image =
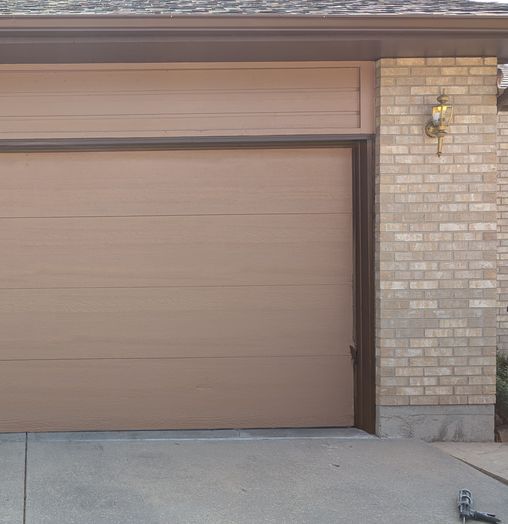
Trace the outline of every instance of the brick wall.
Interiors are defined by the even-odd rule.
[[[497,341],[498,349],[504,353],[508,353],[508,314],[507,310],[508,302],[508,112],[500,112],[498,115],[498,195],[497,199],[498,213],[498,296],[499,306],[498,310]]]
[[[492,405],[495,401],[496,291],[496,226],[496,62],[495,58],[421,58],[415,59],[381,59],[377,65],[377,185],[376,189],[377,243],[377,402],[379,406],[437,406],[434,413],[446,413],[445,406]],[[454,121],[441,158],[436,157],[437,141],[424,136],[424,126],[443,87],[455,109]],[[378,412],[378,422],[383,425],[383,415]]]

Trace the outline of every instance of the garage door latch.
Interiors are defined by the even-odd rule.
[[[349,347],[351,355],[352,360],[354,365],[356,365],[358,360],[358,350],[356,346],[357,345],[350,345]]]

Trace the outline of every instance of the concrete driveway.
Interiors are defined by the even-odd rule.
[[[279,524],[386,523],[458,523],[455,504],[458,488],[467,487],[473,491],[480,510],[495,512],[508,523],[508,487],[425,443],[407,440],[382,440],[347,431],[274,432],[232,432],[204,433],[49,434],[0,436],[0,523],[5,524],[155,524],[275,523]]]

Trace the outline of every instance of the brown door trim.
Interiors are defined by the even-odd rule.
[[[355,285],[354,286],[355,311],[354,318],[355,347],[356,351],[354,384],[355,390],[355,425],[360,428],[370,433],[375,433],[376,418],[375,401],[375,257],[374,222],[375,169],[374,154],[374,137],[354,143],[353,152],[353,208]]]
[[[0,139],[0,152],[47,152],[92,151],[172,150],[213,149],[245,149],[290,147],[357,147],[359,142],[367,142],[372,135],[359,134],[357,135],[303,135],[235,136],[181,137],[157,137],[109,138],[55,138],[33,139]]]
[[[45,152],[153,150],[208,149],[227,149],[303,147],[309,148],[324,147],[346,147],[352,149],[353,159],[353,223],[354,251],[354,300],[355,304],[354,325],[354,339],[355,356],[354,360],[355,406],[355,426],[371,433],[375,433],[375,345],[374,340],[375,322],[374,237],[374,137],[370,135],[351,135],[347,136],[335,135],[301,135],[287,136],[234,137],[132,138],[102,138],[84,139],[80,138],[30,139],[10,139],[0,140],[0,153]]]

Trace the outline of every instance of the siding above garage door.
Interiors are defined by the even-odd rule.
[[[2,92],[0,96],[0,138],[35,138],[200,136],[326,134],[369,134],[374,132],[374,64],[370,62],[348,62],[205,64],[94,64],[38,66],[34,65],[0,66]]]

